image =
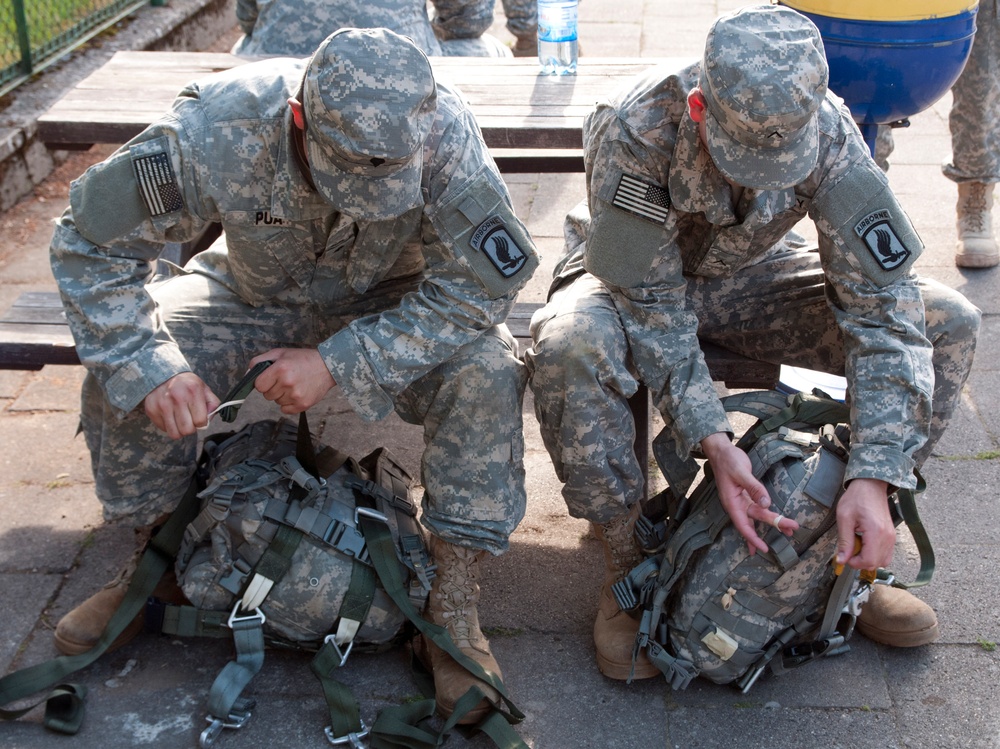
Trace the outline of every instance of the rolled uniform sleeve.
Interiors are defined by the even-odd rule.
[[[444,97],[439,97],[439,119],[444,132],[425,148],[425,194],[428,198],[421,218],[425,272],[417,288],[403,298],[398,307],[358,319],[320,344],[319,350],[333,376],[360,415],[372,421],[390,414],[395,396],[491,328],[504,321],[518,294],[538,264],[537,252],[523,224],[513,214],[510,198],[470,113]]]
[[[611,107],[600,107],[587,124],[585,142],[594,144],[587,151],[591,222],[584,262],[586,269],[603,280],[610,291],[629,342],[633,362],[639,376],[653,394],[654,402],[672,431],[681,457],[687,457],[703,438],[715,432],[733,432],[716,392],[697,339],[698,319],[686,306],[682,259],[677,245],[680,231],[675,210],[660,219],[639,216],[617,207],[611,203],[623,177],[651,187],[665,184],[670,154],[654,151],[652,144],[639,142],[625,128]]]
[[[167,242],[183,242],[197,235],[207,223],[196,215],[197,193],[186,172],[198,168],[187,160],[177,121],[172,115],[149,128],[101,164],[92,167],[71,185],[70,205],[57,224],[50,247],[50,260],[81,362],[98,378],[111,404],[123,415],[136,407],[151,390],[174,375],[191,368],[163,325],[155,303],[145,287],[155,269],[155,261]]]
[[[924,246],[888,186],[885,176],[852,139],[847,139],[809,208],[818,228],[820,255],[828,285],[828,300],[844,338],[846,373],[851,400],[852,446],[845,480],[874,477],[895,486],[913,488],[915,483],[913,454],[926,442],[930,426],[933,385],[932,348],[924,333],[924,306],[912,265]]]

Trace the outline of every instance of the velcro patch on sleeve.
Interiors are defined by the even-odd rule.
[[[490,217],[476,228],[469,240],[472,247],[485,255],[501,275],[505,278],[510,278],[520,272],[527,265],[528,255],[519,245],[517,241],[507,227],[502,217],[495,215]]]
[[[450,198],[433,207],[430,218],[442,239],[462,254],[476,278],[492,299],[507,295],[523,286],[539,264],[537,252],[528,231],[514,214],[506,199],[505,190],[497,177],[495,182],[488,168],[485,166],[456,189]]]
[[[671,204],[670,196],[667,190],[661,186],[647,182],[640,178],[627,173],[622,173],[611,201],[612,205],[653,223],[662,225],[666,220]]]
[[[885,271],[889,272],[898,268],[908,261],[913,253],[906,246],[893,227],[889,210],[882,209],[872,212],[855,225],[854,232],[864,241],[876,263]]]
[[[132,157],[132,164],[139,192],[152,218],[180,210],[183,206],[180,189],[171,164],[169,155],[165,150]]]
[[[902,207],[890,188],[885,176],[872,160],[857,163],[852,170],[830,189],[813,200],[812,213],[819,229],[830,234],[855,257],[865,278],[879,287],[884,287],[906,274],[923,250],[923,244]]]

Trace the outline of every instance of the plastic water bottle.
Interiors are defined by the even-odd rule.
[[[577,66],[578,52],[578,0],[538,0],[538,55],[543,75],[575,75]]]

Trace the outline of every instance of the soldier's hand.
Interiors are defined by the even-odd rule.
[[[198,428],[206,425],[209,413],[219,405],[220,401],[202,379],[192,372],[183,372],[169,379],[150,392],[144,400],[144,410],[154,425],[173,439],[195,434]]]
[[[320,401],[336,383],[317,349],[298,349],[282,348],[268,351],[254,358],[250,363],[251,367],[261,361],[269,360],[273,362],[256,380],[255,387],[266,399],[278,403],[283,414],[296,414],[306,410]]]
[[[727,434],[717,432],[701,441],[702,448],[712,468],[721,503],[737,529],[747,542],[750,554],[758,550],[765,554],[769,547],[757,533],[753,521],[758,520],[776,527],[784,534],[791,535],[799,526],[797,522],[770,510],[770,499],[764,486],[753,475],[749,457],[731,442]]]
[[[886,482],[873,479],[860,478],[852,480],[838,502],[837,511],[838,542],[836,560],[837,564],[845,564],[856,569],[872,569],[888,566],[892,560],[896,537],[895,530],[888,507]],[[861,550],[855,553],[855,536],[861,536]]]

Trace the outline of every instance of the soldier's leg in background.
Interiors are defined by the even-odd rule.
[[[965,67],[952,89],[953,102],[949,117],[953,160],[942,167],[944,175],[958,184],[957,223],[958,239],[955,263],[963,267],[993,267],[1000,261],[1000,254],[992,224],[995,183],[1000,182],[1000,20],[997,13],[1000,0],[981,0],[977,14],[977,30],[970,55]]]
[[[643,474],[634,451],[635,425],[627,401],[639,386],[628,367],[628,346],[619,316],[604,285],[594,277],[584,273],[557,290],[532,320],[532,346],[525,352],[541,434],[563,489],[570,515],[590,519],[595,536],[602,546],[605,568],[593,630],[596,660],[603,675],[619,680],[652,678],[661,674],[642,651],[632,660],[638,622],[617,606],[611,588],[644,559],[633,534],[644,489]]]

